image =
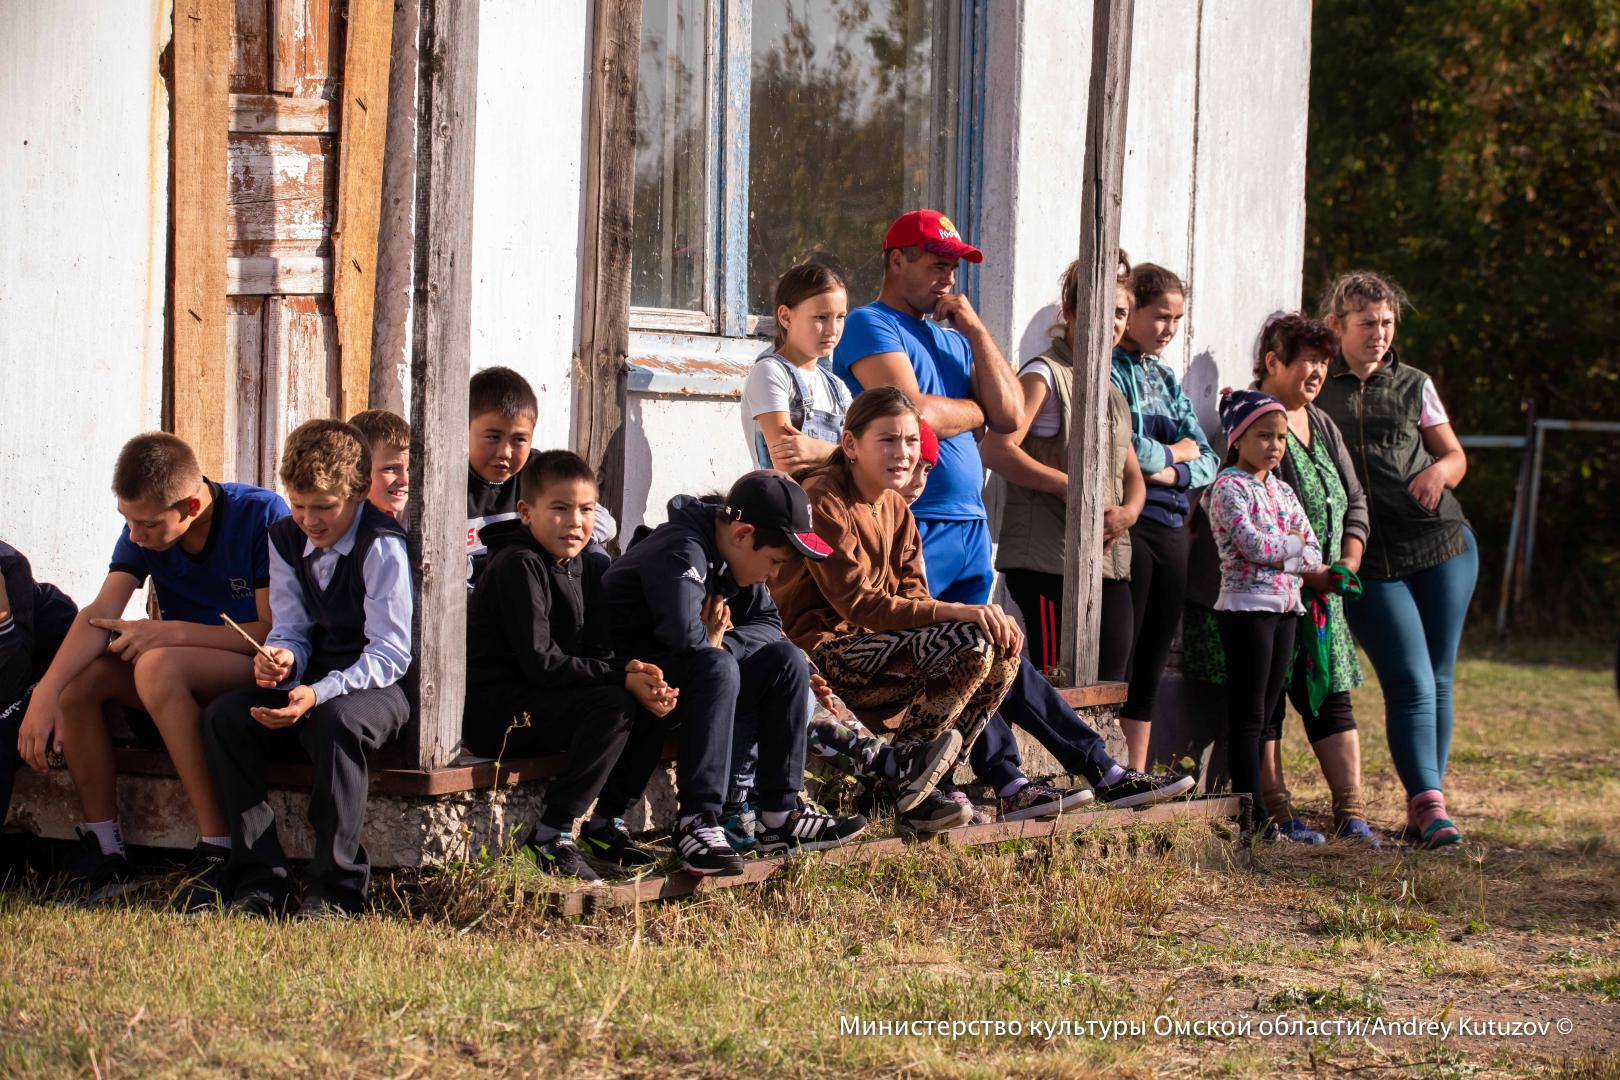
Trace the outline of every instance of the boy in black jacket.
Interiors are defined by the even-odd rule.
[[[34,581],[28,559],[14,547],[0,541],[0,824],[6,819],[15,773],[22,763],[18,748],[18,733],[35,683],[48,667],[78,612],[73,601],[53,585]]]
[[[518,519],[489,525],[483,533],[490,554],[469,601],[464,741],[471,751],[486,756],[568,752],[563,772],[549,784],[540,820],[525,842],[542,870],[592,881],[599,879],[573,841],[574,824],[596,798],[625,745],[641,707],[659,718],[672,710],[676,696],[653,664],[612,658],[600,592],[601,564],[581,556],[592,536],[598,487],[588,463],[570,451],[553,449],[533,456],[519,475]],[[621,865],[641,865],[652,860],[610,830],[591,850]]]
[[[521,374],[507,367],[490,367],[475,373],[469,381],[468,506],[467,550],[469,590],[474,587],[490,555],[482,532],[486,527],[518,519],[519,477],[526,465],[539,453],[531,448],[538,417],[538,401],[530,384]],[[585,561],[598,563],[598,570],[604,570],[611,558],[602,545],[614,540],[618,527],[606,509],[596,505],[591,541],[584,554]]]
[[[608,826],[641,794],[659,760],[666,725],[676,727],[679,820],[673,843],[684,868],[694,873],[741,873],[741,863],[717,822],[727,788],[734,718],[741,713],[758,721],[759,764],[756,791],[761,823],[757,846],[764,852],[829,848],[851,840],[866,827],[864,817],[835,818],[807,808],[800,797],[808,716],[809,670],[804,654],[786,639],[767,585],[792,558],[824,558],[831,550],[812,530],[808,501],[800,485],[782,473],[763,471],[744,475],[719,505],[683,495],[670,500],[668,522],[636,541],[603,578],[616,653],[655,662],[680,696],[666,723],[649,724],[633,733],[598,802],[591,830]]]

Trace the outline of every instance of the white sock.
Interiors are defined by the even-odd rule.
[[[126,850],[118,818],[108,820],[84,823],[86,830],[96,837],[103,855],[124,855]]]
[[[222,836],[200,836],[199,839],[204,844],[225,849],[230,849],[232,845],[230,835]]]
[[[997,791],[1000,798],[1008,798],[1015,794],[1030,783],[1029,778],[1021,776],[1010,782],[1002,788]]]
[[[766,827],[773,829],[778,828],[784,824],[788,818],[790,811],[760,811],[759,818]]]
[[[1127,770],[1115,762],[1104,775],[1101,782],[1101,786],[1107,787],[1117,783],[1126,776]]]

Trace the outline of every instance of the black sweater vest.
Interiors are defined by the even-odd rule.
[[[365,585],[362,570],[370,546],[382,535],[406,536],[405,531],[396,521],[367,502],[362,504],[354,545],[349,554],[340,557],[326,589],[321,589],[303,553],[308,539],[290,516],[271,525],[268,536],[275,550],[294,570],[306,609],[313,623],[310,633],[310,657],[302,679],[306,684],[334,671],[345,670],[360,657],[368,640],[365,630]]]

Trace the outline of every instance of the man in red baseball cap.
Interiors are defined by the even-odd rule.
[[[940,441],[939,459],[926,490],[913,508],[922,537],[927,574],[936,599],[980,604],[988,601],[994,575],[990,560],[990,539],[981,492],[983,476],[975,435],[986,427],[996,432],[1014,432],[1022,421],[1023,399],[1016,377],[967,297],[956,291],[955,273],[961,259],[980,264],[984,253],[966,242],[952,220],[934,209],[918,209],[903,214],[890,225],[884,237],[884,279],[878,300],[851,311],[834,355],[834,370],[855,393],[878,386],[898,386],[917,406]]]
[[[884,279],[878,300],[850,312],[834,356],[834,371],[856,392],[879,386],[897,386],[915,403],[938,440],[938,459],[912,509],[920,533],[929,588],[936,600],[988,605],[994,578],[990,536],[981,492],[984,476],[975,435],[985,428],[1005,434],[1019,429],[1023,419],[1023,396],[1013,371],[967,298],[955,291],[955,273],[960,260],[981,263],[983,252],[965,242],[951,219],[933,210],[914,210],[898,217],[884,239]],[[983,736],[969,757],[977,778],[995,788],[1004,808],[1021,817],[1053,816],[1068,804],[1062,792],[1030,783],[1022,771],[1011,732],[1002,718],[992,717],[994,752],[987,752]]]

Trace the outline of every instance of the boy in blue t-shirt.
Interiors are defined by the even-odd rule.
[[[130,874],[117,812],[116,771],[112,741],[102,715],[108,701],[126,706],[139,736],[166,747],[195,814],[199,833],[189,885],[175,901],[185,911],[214,903],[217,877],[230,848],[229,832],[210,780],[200,730],[200,704],[253,679],[253,647],[221,619],[226,614],[260,642],[270,629],[268,528],[289,510],[275,493],[248,485],[216,483],[204,477],[191,447],[173,434],[148,432],[126,442],[114,468],[113,489],[126,525],[114,549],[109,572],[95,600],[79,612],[51,664],[33,692],[18,738],[19,753],[35,771],[45,772],[47,749],[64,753],[87,822],[71,874],[92,901],[123,892]],[[151,578],[160,618],[127,620],[121,618],[135,590]]]

